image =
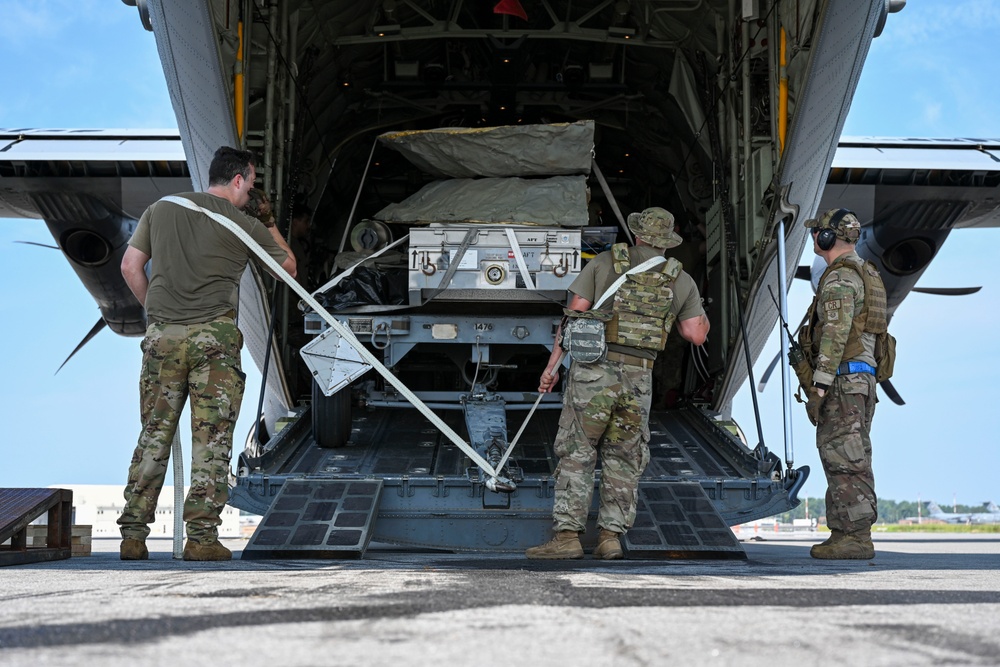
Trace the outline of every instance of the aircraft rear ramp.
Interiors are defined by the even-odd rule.
[[[247,558],[356,558],[363,555],[368,540],[407,548],[473,552],[517,552],[549,538],[557,459],[552,449],[560,411],[552,409],[535,412],[511,458],[512,477],[518,486],[512,494],[488,491],[480,471],[415,409],[394,409],[391,413],[355,411],[349,443],[337,449],[319,449],[310,433],[308,411],[274,438],[264,456],[252,462],[243,455],[236,486],[231,490],[230,505],[265,516],[247,551]],[[636,523],[625,544],[630,558],[745,558],[744,551],[728,526],[775,514],[799,504],[795,496],[807,470],[790,482],[773,474],[778,461],[772,455],[761,461],[724,428],[695,408],[654,412],[651,418],[650,462],[640,484],[640,503]],[[322,517],[295,539],[295,530],[309,522],[307,505],[332,484],[340,488],[360,482],[381,487],[372,490],[371,514],[356,542],[341,544],[321,527]],[[586,547],[596,542],[597,491],[583,540]],[[283,529],[285,538],[302,543],[261,544],[264,530]],[[461,411],[442,411],[442,419],[461,430]],[[301,515],[276,517],[286,502],[294,503]],[[510,429],[518,429],[525,413],[508,412]],[[309,502],[289,501],[289,489]],[[335,528],[336,518],[329,516],[324,524]],[[275,540],[275,532],[262,541]]]

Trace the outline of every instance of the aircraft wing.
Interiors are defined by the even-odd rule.
[[[164,195],[193,189],[179,134],[176,130],[84,130],[0,129],[0,218],[35,218],[44,220],[56,244],[100,307],[103,323],[120,335],[139,336],[145,332],[145,314],[120,275],[120,263],[128,241],[144,208]]]
[[[857,253],[878,265],[886,285],[890,317],[916,283],[954,229],[1000,226],[1000,139],[917,139],[843,138],[838,145],[819,209],[848,208],[856,213],[863,226]],[[823,267],[814,266],[812,273],[815,281]]]
[[[145,317],[118,273],[121,256],[139,216],[148,205],[164,195],[192,189],[191,174],[177,130],[80,130],[0,129],[0,217],[43,218],[56,243],[101,308],[103,318],[112,330],[123,335],[142,335]],[[858,252],[879,265],[887,288],[890,315],[916,284],[953,229],[1000,226],[1000,140],[953,139],[844,138],[838,146],[818,210],[843,206],[855,211],[865,226]]]
[[[147,327],[145,313],[120,274],[121,259],[139,218],[148,205],[169,194],[202,190],[204,186],[194,182],[178,130],[90,129],[0,129],[0,218],[32,218],[44,220],[56,244],[100,308],[101,318],[69,357],[105,326],[121,336],[143,336]],[[260,305],[254,272],[248,271],[241,280],[251,305],[240,308],[245,331],[267,331],[266,305]],[[273,362],[270,376],[280,377]]]

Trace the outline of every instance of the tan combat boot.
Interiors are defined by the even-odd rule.
[[[876,556],[869,529],[852,533],[847,533],[838,541],[827,546],[821,545],[816,545],[811,549],[810,554],[813,558],[835,560],[848,559],[869,560]]]
[[[552,540],[539,546],[528,548],[525,552],[525,556],[530,559],[581,559],[585,555],[577,531],[557,531]]]
[[[620,541],[620,534],[616,532],[605,529],[601,529],[598,538],[597,545],[593,553],[594,558],[599,559],[606,560],[623,559],[623,552]]]
[[[189,539],[185,544],[183,552],[183,560],[188,561],[227,561],[232,559],[232,552],[217,541],[207,544],[203,544],[199,542]]]
[[[810,555],[815,557],[815,550],[818,548],[822,549],[833,545],[841,540],[845,535],[845,533],[837,529],[831,529],[831,535],[823,542],[813,546],[810,551]]]
[[[120,560],[148,560],[148,550],[143,540],[130,538],[126,538],[122,540],[120,548]]]

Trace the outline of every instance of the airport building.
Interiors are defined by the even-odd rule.
[[[50,488],[70,489],[73,493],[73,525],[92,525],[92,538],[120,538],[120,532],[116,522],[122,511],[124,504],[122,485],[84,485],[72,484],[62,485],[56,484]],[[150,538],[172,538],[174,523],[173,500],[174,490],[172,486],[164,486],[161,492],[154,521],[151,525]],[[238,510],[227,505],[222,512],[222,523],[219,527],[219,536],[223,538],[240,538],[240,518]]]

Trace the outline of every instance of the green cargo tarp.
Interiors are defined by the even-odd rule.
[[[476,222],[580,227],[588,225],[587,179],[583,176],[557,176],[545,179],[500,178],[454,179],[433,182],[400,203],[391,204],[375,214],[372,218],[389,223],[422,224],[436,222]]]
[[[449,179],[430,183],[402,202],[389,205],[372,217],[388,223],[422,224],[437,222],[476,222],[578,227],[588,225],[588,197],[586,177],[590,172],[594,142],[594,122],[588,120],[572,123],[476,128],[449,128],[389,133],[378,137],[383,144],[398,151],[425,173]]]
[[[395,149],[427,174],[437,177],[465,178],[486,177],[520,177],[589,174],[594,146],[594,121],[587,120],[572,123],[490,127],[486,128],[444,128],[429,130],[387,133],[378,138],[385,146]]]

